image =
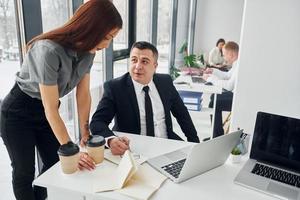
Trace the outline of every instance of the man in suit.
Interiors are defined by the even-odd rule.
[[[118,78],[107,81],[104,85],[104,94],[92,118],[90,126],[92,134],[98,134],[104,136],[113,154],[122,155],[129,147],[129,141],[127,137],[119,138],[114,136],[112,130],[131,133],[165,138],[182,140],[178,135],[173,132],[172,126],[171,113],[177,120],[188,141],[195,142],[199,142],[198,136],[189,114],[173,84],[171,77],[166,74],[156,74],[155,72],[157,67],[158,51],[153,45],[147,42],[137,42],[131,47],[130,60],[130,67],[129,72]],[[111,131],[108,126],[111,122],[114,117],[114,126]]]

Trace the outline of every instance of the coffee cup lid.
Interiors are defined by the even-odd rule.
[[[103,136],[97,135],[91,135],[87,141],[87,146],[92,147],[96,147],[101,146],[105,144],[105,140]]]
[[[63,156],[70,156],[74,155],[79,152],[79,148],[78,145],[77,145],[70,141],[70,142],[67,143],[60,146],[58,150],[58,155]]]

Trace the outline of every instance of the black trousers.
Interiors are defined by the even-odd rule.
[[[36,200],[45,199],[47,195],[45,188],[37,187],[31,186],[35,176],[35,149],[37,149],[43,163],[43,167],[41,171],[44,172],[59,160],[57,153],[59,147],[59,143],[54,134],[45,116],[44,109],[41,100],[32,98],[20,90],[20,89],[16,83],[10,92],[5,98],[2,103],[1,112],[1,135],[9,155],[11,161],[12,171],[12,182],[14,194],[17,200]]]
[[[233,93],[230,91],[225,91],[221,94],[217,94],[217,98],[215,111],[214,120],[213,134],[213,138],[223,135],[224,135],[223,123],[222,116],[222,111],[231,111],[232,107]],[[211,95],[210,100],[209,107],[212,108],[213,106],[214,99],[214,95],[215,94]]]

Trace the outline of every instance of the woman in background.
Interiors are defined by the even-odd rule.
[[[209,55],[209,59],[208,61],[210,66],[213,67],[217,68],[221,68],[225,67],[225,61],[223,57],[223,54],[222,49],[225,44],[225,40],[222,38],[220,38],[217,42],[215,47],[210,51]]]
[[[13,190],[17,200],[34,200],[45,199],[47,195],[45,188],[31,187],[35,176],[35,148],[36,148],[44,164],[41,172],[44,172],[59,160],[57,152],[60,145],[65,144],[71,140],[68,134],[67,129],[59,113],[59,98],[63,97],[76,87],[76,96],[81,136],[81,144],[85,143],[90,134],[89,129],[89,115],[91,103],[91,98],[89,89],[90,83],[90,75],[89,75],[96,51],[103,49],[108,47],[111,41],[117,34],[122,27],[122,20],[120,14],[110,0],[90,0],[79,8],[71,19],[63,26],[49,32],[40,35],[32,39],[27,45],[27,52],[21,69],[16,76],[16,83],[2,103],[1,114],[1,128],[2,138],[9,154],[11,161]],[[84,154],[78,166],[81,168],[93,169],[95,166],[88,166],[84,159],[91,161],[91,158]]]

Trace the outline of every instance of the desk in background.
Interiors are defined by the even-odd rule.
[[[200,112],[209,113],[207,114],[212,115],[212,130],[210,135],[212,139],[213,134],[214,120],[214,116],[216,105],[217,94],[221,94],[222,92],[222,87],[218,86],[210,85],[206,85],[203,83],[193,83],[190,75],[180,75],[174,82],[175,87],[179,92],[179,94],[188,92],[195,93],[211,94],[215,94],[214,102],[213,104],[213,108],[204,107],[200,105],[201,101],[200,101],[198,106],[201,107]],[[185,103],[188,109],[190,106],[194,106],[194,108],[197,108],[196,103],[195,105],[187,104]],[[187,83],[188,84],[183,84],[183,83]]]
[[[239,164],[231,164],[228,160],[223,166],[219,167],[179,184],[174,183],[169,180],[165,181],[162,186],[149,200],[166,200],[170,199],[175,200],[179,200],[186,199],[191,200],[195,199],[200,200],[242,200],[270,200],[275,198],[266,195],[240,186],[233,183],[233,180],[241,168],[243,163]],[[64,175],[61,171],[59,162],[34,181],[35,185],[46,187],[48,191],[48,200],[134,200],[128,197],[115,192],[92,193],[92,180],[97,178],[97,169],[109,167],[113,164],[105,160],[95,171],[81,171],[71,175]],[[150,137],[131,134],[118,133],[118,135],[125,135],[130,138],[130,142],[132,151],[143,155],[149,158],[181,148],[193,144],[193,143]]]

